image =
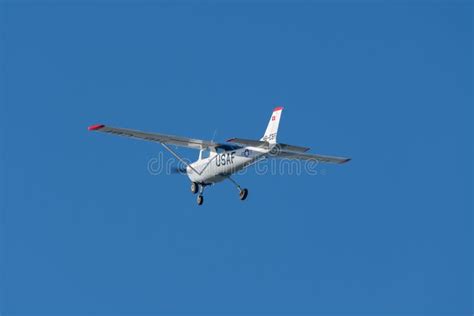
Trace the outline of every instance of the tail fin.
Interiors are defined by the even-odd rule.
[[[276,143],[278,129],[281,115],[283,108],[284,107],[276,107],[273,111],[272,115],[269,122],[264,135],[261,139],[262,141],[266,141],[270,143]]]

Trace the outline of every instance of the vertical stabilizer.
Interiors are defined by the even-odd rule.
[[[273,111],[272,115],[269,122],[264,135],[261,139],[262,141],[266,141],[270,143],[276,143],[279,124],[281,115],[283,108],[284,107],[276,107]]]

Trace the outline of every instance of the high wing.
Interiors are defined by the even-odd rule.
[[[93,125],[87,128],[90,131],[95,131],[133,138],[138,139],[172,145],[196,149],[202,149],[212,147],[225,146],[225,144],[215,143],[216,142],[178,136],[144,132],[128,129],[111,127],[100,124],[96,125]]]
[[[278,152],[272,157],[281,158],[293,159],[306,160],[311,160],[328,163],[333,163],[340,164],[345,163],[351,160],[351,158],[339,157],[330,156],[326,156],[314,154],[303,153],[297,152],[285,151],[283,150]]]
[[[237,138],[232,138],[226,141],[239,144],[247,146],[266,148],[266,149],[270,148],[270,145],[275,146],[277,146],[278,149],[299,152],[305,152],[309,150],[311,148],[305,147],[292,145],[280,143],[274,144],[270,144],[270,143],[266,141]]]

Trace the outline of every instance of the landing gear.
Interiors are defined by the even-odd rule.
[[[240,195],[240,200],[243,200],[241,201],[245,200],[248,194],[248,190],[245,188],[241,190],[240,189],[239,197]]]
[[[194,182],[193,181],[191,188],[191,189],[193,192],[194,193],[197,193],[198,190],[199,192],[199,193],[197,197],[197,203],[198,205],[202,205],[204,201],[203,193],[204,189],[204,185],[200,185]],[[196,189],[197,189],[196,192],[194,192],[193,189],[193,185],[195,185]]]
[[[248,189],[244,188],[241,188],[239,184],[229,176],[228,179],[234,184],[235,184],[239,191],[239,197],[242,201],[246,199],[248,195]]]
[[[204,198],[202,194],[199,194],[197,197],[197,203],[198,205],[202,205],[204,201]]]
[[[197,193],[199,189],[199,185],[195,182],[192,182],[191,185],[191,191],[194,195],[195,194]]]
[[[203,204],[204,200],[203,192],[204,192],[205,187],[210,185],[213,183],[200,183],[192,182],[190,187],[193,194],[197,194],[196,201],[199,206]],[[241,188],[239,184],[232,179],[231,177],[227,177],[231,182],[235,184],[239,192],[239,199],[243,201],[247,198],[248,194],[248,189],[244,188]]]

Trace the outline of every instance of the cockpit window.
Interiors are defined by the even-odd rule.
[[[227,151],[236,150],[242,147],[238,146],[239,145],[230,145],[224,144],[226,145],[221,145],[217,147],[216,148],[217,153],[221,153]]]

